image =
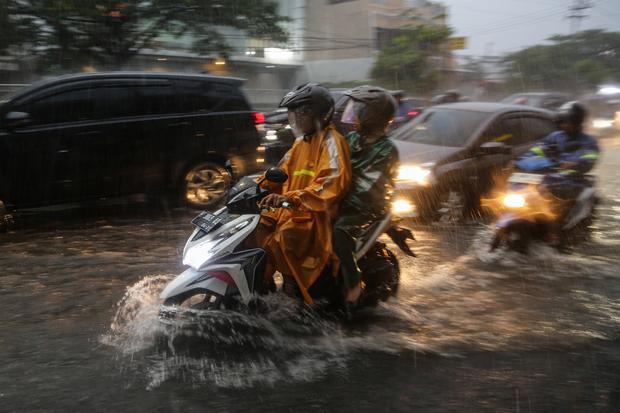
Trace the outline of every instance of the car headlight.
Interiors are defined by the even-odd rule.
[[[397,181],[408,181],[416,183],[420,185],[428,185],[431,172],[430,167],[413,165],[402,165],[399,169],[397,177]]]
[[[594,128],[601,129],[610,128],[614,125],[614,120],[608,119],[602,119],[598,118],[600,119],[595,119],[592,121],[592,125]]]
[[[410,201],[405,199],[397,199],[392,202],[392,207],[391,209],[393,214],[398,215],[405,215],[413,212],[415,208],[414,204]]]
[[[505,194],[503,201],[504,206],[508,207],[509,208],[521,208],[525,206],[526,204],[526,200],[524,196],[520,194],[510,193],[506,195]]]

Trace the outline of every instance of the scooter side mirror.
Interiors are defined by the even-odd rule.
[[[510,155],[512,152],[512,147],[501,142],[489,142],[482,144],[479,148],[479,153],[482,155]]]
[[[266,180],[274,183],[281,184],[287,181],[288,179],[288,175],[285,171],[281,169],[276,167],[272,167],[267,170],[265,174],[265,178]]]

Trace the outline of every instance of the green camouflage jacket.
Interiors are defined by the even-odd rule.
[[[385,136],[372,144],[364,145],[362,137],[356,132],[350,132],[346,137],[350,148],[353,179],[349,191],[341,205],[340,214],[360,214],[370,217],[378,217],[384,215],[389,209],[390,200],[398,170],[399,162],[398,150],[392,142]]]

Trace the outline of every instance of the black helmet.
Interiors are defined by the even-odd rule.
[[[570,101],[565,103],[558,109],[557,114],[557,119],[558,123],[564,123],[564,122],[573,124],[579,127],[583,124],[587,114],[585,107],[577,101]]]
[[[294,109],[301,106],[309,106],[312,110],[313,116],[320,119],[325,123],[330,122],[334,109],[334,101],[331,95],[327,89],[321,85],[314,83],[306,83],[295,88],[286,94],[280,102],[279,107],[285,107],[289,109]]]
[[[397,105],[393,96],[386,90],[380,87],[365,85],[348,90],[344,94],[350,97],[353,101],[362,103],[362,105],[356,105],[355,111],[359,119],[362,133],[383,133],[389,122],[395,115]]]

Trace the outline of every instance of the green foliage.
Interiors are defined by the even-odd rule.
[[[157,0],[132,1],[88,0],[0,0],[10,4],[11,16],[23,16],[37,21],[37,33],[31,33],[31,41],[37,45],[44,65],[68,70],[90,64],[103,68],[117,68],[143,49],[152,47],[157,37],[167,33],[176,36],[191,34],[194,40],[193,50],[201,53],[224,54],[229,47],[225,38],[216,30],[216,26],[227,26],[237,28],[254,37],[271,39],[275,41],[285,41],[288,35],[278,24],[287,19],[277,14],[277,4],[269,0]]]
[[[609,32],[601,30],[590,30],[571,35],[560,35],[550,38],[551,44],[533,46],[508,55],[504,59],[509,88],[521,90],[527,89],[580,90],[587,90],[607,80],[620,80],[620,32]]]
[[[409,27],[394,38],[389,46],[381,51],[373,67],[371,74],[373,80],[388,88],[395,89],[403,89],[418,93],[427,93],[435,89],[439,81],[440,75],[436,64],[430,61],[434,57],[443,57],[446,42],[452,31],[447,27],[423,26]]]
[[[33,16],[23,15],[16,13],[16,2],[11,0],[0,0],[0,53],[6,53],[10,47],[20,48],[31,41],[29,40],[35,37],[36,29],[36,25]]]

